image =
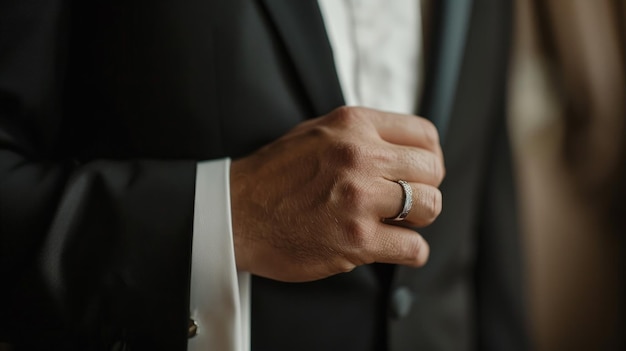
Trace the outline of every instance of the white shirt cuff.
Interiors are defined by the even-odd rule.
[[[247,351],[250,347],[249,336],[250,324],[249,319],[250,307],[250,274],[246,272],[237,272],[234,250],[230,206],[230,188],[229,184],[230,158],[213,161],[199,162],[197,167],[194,216],[190,296],[190,315],[198,324],[197,335],[188,340],[188,350],[193,351],[219,350],[232,351]]]

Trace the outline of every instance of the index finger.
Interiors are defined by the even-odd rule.
[[[394,113],[375,110],[368,110],[366,113],[368,118],[372,123],[382,139],[393,144],[422,148],[433,152],[442,156],[439,134],[436,128],[432,122],[424,118],[418,116]]]

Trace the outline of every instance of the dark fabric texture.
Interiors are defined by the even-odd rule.
[[[15,0],[0,3],[0,320],[0,340],[19,350],[185,350],[186,342],[196,161],[247,155],[305,120],[322,115],[344,104],[318,5],[312,0],[210,0],[104,1]],[[424,269],[365,267],[313,283],[287,284],[253,277],[252,298],[252,350],[513,350],[525,348],[516,230],[502,110],[510,23],[509,1],[476,0],[463,64],[444,150],[448,174],[442,187],[445,209],[440,219],[423,233],[431,243],[431,260]],[[406,313],[399,314],[388,301],[401,286],[412,293]],[[436,42],[436,25],[431,42]]]

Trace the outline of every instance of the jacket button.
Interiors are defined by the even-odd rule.
[[[197,329],[198,327],[196,321],[192,319],[189,319],[188,324],[188,338],[193,338],[197,333]]]
[[[414,299],[414,295],[412,291],[407,287],[399,287],[393,290],[390,297],[390,313],[392,317],[398,319],[406,317],[410,312]]]

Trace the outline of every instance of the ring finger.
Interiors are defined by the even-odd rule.
[[[402,185],[397,182],[389,181],[385,181],[385,185],[381,187],[380,195],[373,200],[377,205],[377,212],[384,221],[389,223],[393,223],[393,219],[399,216],[407,204],[405,200],[406,195],[410,195],[412,200],[404,221],[418,227],[423,227],[432,223],[440,213],[442,209],[442,196],[439,189],[428,184],[407,182],[410,191],[405,191]]]

